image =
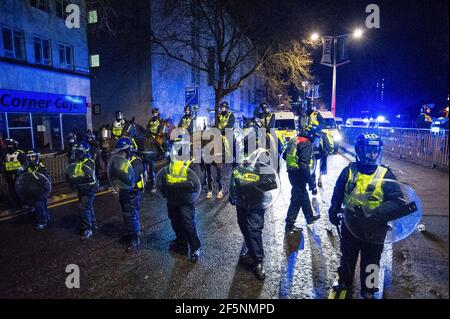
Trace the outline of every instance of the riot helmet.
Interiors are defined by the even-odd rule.
[[[122,112],[120,111],[116,111],[115,116],[116,121],[122,121],[124,118],[124,116]]]
[[[39,152],[35,149],[30,149],[32,150],[28,150],[26,154],[28,162],[31,166],[35,166],[39,165],[40,161],[40,152]]]
[[[372,134],[366,133],[358,136],[358,138],[356,139],[354,148],[357,156],[356,159],[359,164],[371,166],[374,165],[379,165],[381,161],[382,147],[383,143],[381,139],[378,135],[371,133]]]
[[[75,143],[72,148],[71,153],[71,160],[74,161],[80,161],[85,158],[89,158],[90,156],[90,148],[89,144],[85,142],[80,142],[82,143]]]

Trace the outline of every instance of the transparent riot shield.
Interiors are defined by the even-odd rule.
[[[46,198],[50,195],[52,188],[51,182],[47,176],[38,172],[30,173],[32,172],[27,172],[17,177],[15,184],[15,190],[17,194],[25,203],[29,204],[33,204],[40,200]]]
[[[133,168],[129,160],[125,156],[118,154],[114,154],[108,162],[107,174],[109,181],[112,187],[115,191],[124,190],[129,190],[133,189],[137,182],[139,178],[135,173]]]
[[[159,170],[156,176],[156,187],[159,196],[167,200],[168,205],[174,205],[193,204],[199,197],[202,189],[200,180],[197,173],[190,168],[187,168],[183,174],[182,169],[178,172],[171,169],[169,164]]]
[[[230,184],[230,199],[232,203],[239,207],[247,210],[260,209],[265,209],[271,206],[279,196],[281,190],[279,177],[275,170],[269,165],[263,163],[256,162],[252,163],[244,163],[234,168],[232,172]]]
[[[344,220],[345,224],[351,233],[356,237],[366,242],[379,244],[396,242],[405,238],[412,234],[422,219],[422,207],[420,199],[415,191],[409,186],[394,180],[384,179],[371,182],[366,191],[362,193],[355,188],[350,195],[352,199],[348,205],[350,207],[344,207]],[[382,196],[380,196],[379,189],[382,188]]]
[[[67,181],[73,189],[78,190],[94,191],[97,187],[97,180],[94,168],[95,167],[84,164],[80,162],[69,163],[69,164],[66,168],[65,172]]]

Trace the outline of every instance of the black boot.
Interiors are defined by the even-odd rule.
[[[134,235],[136,236],[132,236],[128,246],[126,250],[126,252],[132,252],[137,251],[139,247],[141,242],[140,241],[140,236],[138,235]]]
[[[260,262],[255,265],[254,272],[258,280],[264,280],[266,276],[265,270],[264,267],[263,262]]]
[[[300,227],[298,227],[294,225],[292,226],[286,226],[285,228],[285,232],[288,233],[298,233],[303,231],[304,230]]]
[[[188,243],[184,241],[176,239],[174,240],[172,240],[169,245],[169,250],[175,252],[183,254],[187,254],[188,252]]]
[[[198,249],[196,250],[192,252],[191,251],[190,257],[190,261],[195,263],[196,262],[198,261],[200,254],[200,249]]]
[[[320,215],[315,215],[317,216],[312,216],[312,217],[307,219],[307,224],[310,225],[314,223],[316,221],[320,219]]]

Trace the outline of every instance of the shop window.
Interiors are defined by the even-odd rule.
[[[14,129],[10,128],[9,130],[10,138],[14,139],[19,142],[19,148],[23,150],[33,149],[31,129]]]
[[[33,125],[34,141],[35,147],[43,153],[53,152],[58,151],[62,149],[61,131],[60,122],[60,118],[59,114],[33,114]]]
[[[7,57],[16,59],[21,60],[25,60],[24,37],[23,31],[4,26],[2,28],[3,41],[4,55]]]
[[[34,43],[35,63],[38,64],[47,65],[51,65],[51,53],[50,42],[48,39],[35,36],[34,39]]]
[[[30,2],[31,6],[35,7],[44,11],[50,12],[49,11],[49,1],[47,0],[31,0]]]
[[[62,117],[63,135],[65,141],[69,133],[74,133],[78,135],[79,136],[84,136],[87,130],[86,117],[85,115],[63,115]]]
[[[8,113],[8,124],[9,128],[17,128],[30,127],[30,117],[29,113]]]
[[[73,50],[72,46],[62,44],[58,44],[59,54],[59,66],[60,68],[72,70],[73,68]]]

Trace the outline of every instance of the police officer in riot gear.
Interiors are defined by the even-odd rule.
[[[16,140],[12,139],[5,139],[6,149],[6,153],[4,157],[2,168],[8,188],[8,198],[10,203],[9,207],[12,209],[21,209],[22,205],[20,198],[17,195],[15,189],[15,181],[17,177],[18,172],[26,162],[27,158],[25,152],[18,148],[19,144]]]
[[[30,200],[29,205],[29,210],[35,217],[35,230],[42,230],[46,228],[50,220],[47,205],[47,199],[48,193],[45,193],[49,186],[51,187],[50,179],[47,170],[40,160],[40,154],[37,150],[33,149],[26,152],[27,161],[18,172],[18,177],[17,181],[22,182],[35,183],[42,184],[42,188],[40,187],[35,188],[35,191],[39,194],[18,194],[24,199]],[[19,181],[20,176],[27,173],[34,174],[34,178],[29,179],[25,181]],[[20,184],[18,189],[22,188]],[[44,193],[40,193],[42,189]]]
[[[190,105],[186,105],[184,108],[184,115],[181,119],[178,125],[178,128],[181,128],[186,130],[191,134],[193,133],[194,129],[194,121],[196,117],[196,114],[195,109],[193,109]]]
[[[291,193],[291,202],[287,213],[285,229],[287,233],[297,232],[301,231],[301,228],[295,226],[296,219],[301,208],[305,217],[307,224],[312,224],[321,217],[319,216],[314,216],[312,207],[306,187],[309,185],[309,189],[313,195],[317,194],[317,190],[315,181],[312,177],[310,170],[310,167],[312,159],[312,147],[307,130],[300,130],[297,136],[290,140],[284,153],[283,152],[283,157],[286,161],[289,180],[292,186]]]
[[[233,113],[229,111],[229,106],[228,102],[225,101],[220,104],[220,112],[218,118],[218,123],[216,123],[216,128],[219,128],[222,132],[223,136],[225,134],[224,131],[227,128],[233,128],[235,123],[235,118]]]
[[[275,114],[271,111],[270,106],[266,103],[264,102],[259,105],[257,117],[261,118],[261,126],[267,130],[270,130],[271,128],[275,128]]]
[[[123,113],[120,111],[116,111],[114,120],[112,124],[112,133],[116,138],[120,138],[122,134],[123,129],[125,124],[125,121]]]
[[[373,298],[376,288],[366,286],[366,280],[369,274],[367,270],[367,265],[380,265],[380,260],[383,249],[383,244],[377,244],[366,242],[354,236],[345,223],[341,220],[344,212],[342,205],[347,209],[355,209],[359,207],[371,207],[371,209],[383,209],[383,203],[390,201],[396,201],[403,196],[400,190],[393,187],[375,186],[375,190],[369,190],[374,181],[379,181],[385,179],[395,180],[395,176],[389,168],[381,165],[382,141],[376,134],[362,134],[355,141],[356,162],[348,165],[341,173],[336,183],[329,211],[329,221],[340,229],[340,247],[342,255],[338,275],[338,279],[334,286],[334,291],[351,291],[358,256],[361,252],[360,270],[361,293],[364,298]],[[374,197],[375,201],[367,202],[361,201],[361,195],[371,191],[382,195]],[[379,229],[385,236],[386,232],[385,225]]]
[[[90,152],[90,145],[86,142],[82,142],[80,143],[75,143],[72,150],[71,159],[71,164],[66,172],[68,181],[72,188],[78,192],[80,215],[80,239],[84,241],[90,239],[93,234],[93,230],[96,229],[96,221],[93,204],[96,191],[98,190],[98,180],[95,172],[96,170],[96,166]]]
[[[133,169],[133,175],[136,179],[132,188],[130,189],[119,189],[119,199],[122,209],[125,225],[127,229],[128,241],[129,243],[126,251],[131,252],[137,250],[140,244],[141,230],[139,219],[139,212],[142,192],[144,188],[144,168],[142,160],[136,155],[136,150],[132,141],[128,138],[120,138],[117,143],[115,149],[117,153],[126,158],[129,165],[122,169]]]
[[[88,129],[84,138],[84,142],[88,144],[89,146],[90,151],[89,151],[91,159],[94,161],[97,175],[98,177],[98,171],[102,165],[101,152],[98,142],[97,142],[95,134],[89,129]]]
[[[276,175],[274,170],[272,174],[263,170],[268,166],[263,166],[257,160],[249,162],[247,157],[241,165],[237,166],[233,169],[229,187],[230,195],[229,199],[231,204],[236,206],[238,224],[244,239],[244,245],[240,255],[240,261],[250,265],[256,277],[260,280],[264,280],[266,276],[264,265],[264,253],[262,233],[264,227],[265,213],[268,206],[266,192],[277,188]]]
[[[161,117],[160,110],[157,108],[152,108],[152,116],[147,125],[146,130],[149,137],[162,147],[163,141],[157,141],[162,139],[163,131],[162,133],[163,127],[163,121]],[[152,192],[156,192],[155,186],[155,182],[154,161],[150,161],[148,164],[149,168],[148,167],[149,186]]]
[[[426,129],[430,129],[433,121],[431,115],[431,108],[427,105],[425,105],[421,107],[421,112],[416,121],[416,127],[419,128]]]
[[[189,255],[192,262],[197,262],[200,255],[200,250],[201,244],[198,236],[196,224],[195,194],[199,194],[201,187],[198,177],[200,173],[199,164],[193,163],[193,159],[185,160],[173,156],[167,168],[167,172],[163,178],[161,187],[163,195],[167,200],[167,205],[168,213],[172,228],[176,235],[176,239],[170,243],[170,250],[178,252],[185,253],[190,249]]]

